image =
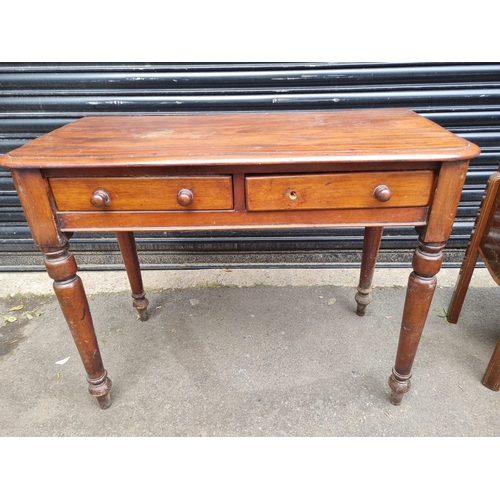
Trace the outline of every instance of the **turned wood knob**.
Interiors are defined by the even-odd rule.
[[[108,194],[105,190],[99,189],[95,191],[94,192],[90,198],[90,201],[91,205],[97,208],[101,208],[109,204],[111,200],[109,193]]]
[[[191,204],[194,198],[194,195],[192,191],[186,188],[183,188],[178,192],[177,197],[177,202],[182,206],[187,206]]]
[[[389,201],[392,196],[392,193],[389,188],[385,185],[380,185],[375,188],[374,193],[373,193],[376,199],[381,202],[385,202]]]

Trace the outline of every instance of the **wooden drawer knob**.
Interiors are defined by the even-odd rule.
[[[90,204],[96,208],[101,208],[109,204],[111,200],[109,193],[108,194],[105,190],[99,189],[95,191],[94,192],[90,198]]]
[[[392,193],[389,188],[385,185],[380,185],[375,188],[374,193],[373,193],[376,199],[381,202],[385,202],[389,201],[392,196]]]
[[[177,197],[177,202],[182,206],[187,206],[191,204],[194,198],[194,195],[192,191],[186,188],[183,188],[178,192]]]

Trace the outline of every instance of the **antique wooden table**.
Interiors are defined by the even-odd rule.
[[[275,228],[365,226],[365,236],[357,299],[357,313],[363,315],[370,300],[371,282],[384,226],[416,226],[419,236],[408,284],[395,365],[390,376],[391,402],[398,405],[410,387],[411,370],[436,284],[435,276],[442,264],[442,251],[450,234],[470,158],[479,155],[479,148],[415,113],[401,108],[335,112],[299,112],[157,116],[85,117],[34,140],[0,158],[0,165],[10,168],[34,240],[45,256],[45,265],[86,370],[90,394],[96,397],[102,409],[109,407],[111,382],[103,365],[85,292],[68,242],[72,234],[79,231],[116,231],[132,290],[134,304],[142,320],[147,320],[147,306],[134,239],[134,231],[213,229]]]

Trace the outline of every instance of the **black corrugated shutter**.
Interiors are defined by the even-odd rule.
[[[80,117],[91,115],[111,115],[308,110],[402,107],[412,109],[480,146],[482,150],[480,157],[472,161],[451,238],[446,251],[445,265],[459,266],[487,180],[500,164],[500,64],[494,63],[405,63],[342,63],[183,64],[143,63],[0,63],[0,155],[28,141]],[[309,229],[303,230],[246,231],[164,233],[138,233],[137,238],[143,268],[247,267],[258,266],[349,266],[360,261],[362,229]],[[0,271],[43,269],[41,256],[33,243],[8,171],[0,169]],[[71,242],[81,269],[110,269],[123,267],[114,235],[109,233],[76,234]],[[385,230],[379,262],[381,266],[408,265],[417,239],[413,228],[389,228]]]

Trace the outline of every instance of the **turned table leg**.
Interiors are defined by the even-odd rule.
[[[412,264],[413,270],[409,278],[397,352],[395,365],[389,380],[389,385],[391,389],[391,403],[395,405],[401,404],[403,395],[410,390],[411,370],[431,303],[436,286],[437,281],[435,276],[440,269],[443,257],[442,251],[445,243],[435,244],[424,243],[419,239],[419,246],[415,252]]]
[[[377,258],[384,228],[382,227],[366,227],[364,235],[362,258],[359,283],[355,297],[357,304],[357,315],[364,316],[366,307],[372,300],[371,294],[373,277]]]
[[[77,273],[77,266],[74,256],[69,253],[68,233],[61,233],[55,211],[55,207],[48,182],[39,169],[20,169],[12,172],[12,176],[35,243],[41,250],[45,258],[45,265],[49,275],[54,281],[54,289],[86,371],[90,394],[96,397],[102,410],[107,408],[111,405],[110,394],[111,382],[104,368],[83,284]]]
[[[41,248],[45,258],[45,265],[49,275],[54,281],[54,289],[62,310],[87,373],[87,380],[89,384],[89,391],[92,396],[96,397],[101,408],[106,409],[111,405],[110,394],[111,382],[103,365],[90,311],[82,281],[77,274],[77,266],[73,255],[68,252],[69,243],[64,246],[59,248]]]
[[[452,231],[453,224],[468,166],[468,161],[442,162],[426,224],[417,228],[419,234],[418,245],[414,255],[412,263],[413,271],[409,277],[398,346],[395,364],[389,379],[389,385],[391,389],[391,403],[395,405],[401,404],[403,395],[410,390],[411,370],[437,283],[436,276],[440,269],[443,259],[442,251]]]
[[[147,308],[149,303],[145,296],[139,262],[136,247],[135,240],[133,232],[118,232],[116,233],[120,249],[126,269],[127,274],[132,291],[133,305],[137,311],[141,321],[146,321],[148,318],[148,313]]]

